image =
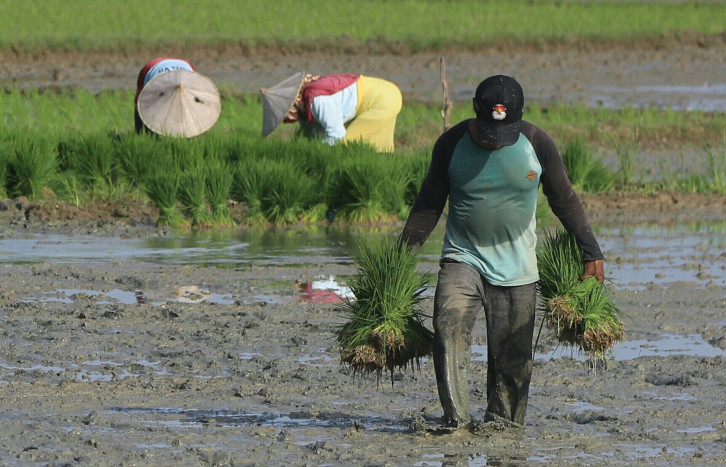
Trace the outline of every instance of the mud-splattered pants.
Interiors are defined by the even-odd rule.
[[[487,329],[487,414],[492,414],[520,424],[524,421],[532,369],[532,343],[536,298],[536,283],[511,287],[495,286],[489,283],[470,265],[442,260],[435,294],[433,324],[435,333],[433,354],[439,398],[443,408],[445,423],[455,426],[469,422],[469,382],[468,373],[473,329],[478,311],[484,307]]]

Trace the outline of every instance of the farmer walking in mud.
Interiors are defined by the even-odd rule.
[[[356,74],[334,74],[322,76],[308,73],[298,73],[273,88],[261,90],[264,98],[265,112],[263,116],[263,136],[268,136],[280,122],[289,123],[299,122],[303,133],[308,137],[321,139],[325,143],[333,145],[339,142],[361,141],[371,145],[379,152],[394,152],[394,134],[397,117],[402,107],[402,98],[400,90],[395,84],[383,79]],[[293,89],[288,101],[282,100],[283,112],[277,112],[271,106],[275,90],[280,90],[284,96],[285,89]]]
[[[435,143],[429,169],[401,235],[402,241],[415,249],[424,243],[438,222],[448,199],[449,209],[434,301],[433,327],[435,332],[433,354],[438,393],[444,413],[444,423],[449,427],[467,427],[470,423],[468,373],[472,332],[479,309],[484,308],[487,330],[487,407],[484,421],[502,421],[508,425],[521,426],[524,422],[532,369],[532,348],[538,275],[536,255],[535,211],[540,183],[553,212],[584,252],[584,271],[579,279],[591,277],[604,281],[603,255],[591,228],[582,204],[569,181],[563,162],[554,141],[545,131],[522,119],[524,95],[520,84],[510,76],[498,75],[487,78],[478,85],[473,100],[475,118],[462,121],[441,135]]]

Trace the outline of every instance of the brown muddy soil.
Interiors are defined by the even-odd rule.
[[[83,262],[44,260],[13,262],[13,252],[5,249],[0,271],[0,407],[0,459],[4,465],[364,465],[722,465],[726,460],[726,424],[723,417],[726,394],[726,340],[723,336],[726,304],[726,245],[719,239],[726,213],[725,198],[663,193],[647,197],[619,194],[582,197],[595,225],[627,230],[659,223],[668,229],[696,222],[715,225],[688,269],[708,264],[716,274],[693,273],[694,280],[659,281],[660,272],[613,289],[617,302],[626,312],[626,345],[632,346],[630,358],[612,358],[594,372],[582,355],[556,347],[545,327],[536,358],[526,428],[521,430],[490,423],[451,433],[439,430],[440,413],[432,363],[424,358],[421,367],[375,377],[357,378],[340,362],[334,339],[343,319],[340,304],[302,300],[295,283],[327,277],[345,278],[355,272],[351,262],[294,258],[247,261],[231,266],[168,264],[128,259]],[[97,206],[99,210],[13,201],[0,214],[0,248],[14,239],[39,238],[36,248],[64,249],[63,238],[86,242],[169,237],[177,233],[154,227],[155,211],[147,207]],[[486,405],[485,325],[480,321],[475,330],[471,377],[472,416],[480,420]],[[605,255],[619,266],[644,267],[667,259],[656,243],[642,255],[621,247],[605,248]],[[144,304],[117,297],[138,291],[146,298]],[[640,234],[636,230],[624,234],[628,242],[638,242]],[[436,272],[435,258],[425,261],[426,270]],[[658,351],[665,343],[685,351]]]
[[[619,305],[626,311],[627,341],[634,348],[631,358],[613,359],[594,372],[579,354],[558,351],[545,328],[535,364],[526,429],[520,430],[493,424],[479,424],[471,431],[444,432],[438,429],[440,413],[431,361],[424,359],[421,367],[375,378],[355,378],[341,363],[333,342],[343,320],[340,304],[302,300],[294,283],[332,276],[344,279],[355,271],[349,262],[297,258],[244,261],[232,266],[167,264],[128,259],[75,262],[45,260],[14,262],[8,250],[0,269],[0,407],[0,458],[4,465],[327,465],[722,465],[726,460],[726,427],[723,417],[726,394],[726,341],[723,336],[726,302],[726,245],[718,243],[699,260],[720,266],[720,275],[667,283],[649,277],[613,289]],[[90,243],[104,239],[153,238],[172,234],[145,222],[64,220],[55,224],[33,217],[3,221],[0,242],[41,235],[36,248],[64,249],[63,237]],[[486,404],[485,326],[481,321],[475,329],[472,369],[472,414],[480,420]],[[719,354],[694,354],[674,352],[650,353],[668,337],[693,341]],[[626,228],[644,224],[626,221],[642,216],[641,209],[600,216],[601,222]],[[604,252],[616,262],[647,264],[648,260],[614,247]],[[138,291],[146,298],[144,304],[117,297]],[[616,211],[618,200],[600,200]],[[435,272],[434,261],[424,266]],[[672,217],[665,209],[658,216]]]
[[[343,318],[339,304],[303,301],[294,283],[332,275],[343,279],[355,272],[351,262],[291,257],[242,261],[231,266],[115,259],[76,262],[53,260],[14,261],[13,240],[37,238],[36,248],[63,252],[63,239],[90,243],[111,240],[169,238],[178,233],[155,227],[156,212],[150,205],[121,203],[79,207],[51,200],[38,204],[23,199],[0,202],[0,428],[0,462],[4,465],[422,465],[723,465],[726,461],[726,338],[726,246],[722,240],[726,197],[671,193],[646,195],[616,193],[605,196],[582,195],[593,226],[605,228],[605,255],[613,265],[639,267],[664,263],[663,270],[612,289],[617,302],[626,312],[626,341],[636,348],[628,358],[611,358],[595,372],[578,353],[560,352],[546,335],[539,343],[525,430],[479,423],[474,430],[449,433],[437,429],[440,413],[432,363],[425,358],[420,368],[356,379],[340,361],[333,342]],[[108,62],[83,56],[37,63],[19,58],[0,66],[53,81],[52,72],[90,84],[86,72],[94,71],[94,82],[129,86],[145,57],[129,54]],[[310,63],[325,73],[342,65],[384,75],[373,56],[368,62],[348,56],[312,57],[228,56],[216,62],[203,54],[193,58],[205,69],[211,61],[231,77],[256,68],[272,81]],[[683,240],[694,279],[659,280],[668,270],[681,268],[661,254],[663,243],[679,244],[678,226],[703,224],[694,247]],[[472,415],[479,420],[486,406],[485,325],[481,320],[475,328],[472,368]],[[677,72],[689,61],[672,48],[660,55],[656,46],[646,50],[594,49],[613,58],[658,56]],[[428,77],[418,82],[422,93],[438,93],[438,54],[405,58],[382,54],[406,67],[428,63]],[[690,57],[724,67],[724,56],[696,43],[684,45]],[[649,241],[638,228],[663,225],[662,234],[643,252],[633,252],[628,242]],[[573,47],[573,59],[585,74],[591,55]],[[546,61],[547,51],[524,50],[516,56]],[[466,74],[468,87],[481,76],[483,59]],[[567,77],[556,80],[541,72],[541,85],[554,90]],[[670,338],[683,352],[652,352]],[[120,299],[139,291],[143,304]],[[424,266],[435,272],[435,259],[428,259]],[[710,274],[703,274],[698,265],[709,265]],[[492,60],[505,58],[491,50]]]

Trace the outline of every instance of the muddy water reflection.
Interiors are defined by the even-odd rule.
[[[248,265],[279,265],[288,267],[316,265],[323,268],[327,264],[351,264],[356,236],[381,234],[351,229],[332,227],[303,230],[246,230],[232,233],[126,239],[86,236],[39,235],[0,239],[0,262],[8,266],[21,263],[65,263],[86,264],[126,261],[171,265],[204,265],[224,268]],[[726,285],[726,222],[670,226],[620,226],[600,229],[597,233],[607,259],[608,276],[616,287],[632,290],[640,290],[655,286],[667,288],[671,282],[686,282],[696,288]],[[255,296],[255,300],[270,303],[303,300],[331,303],[352,297],[343,277],[323,275],[305,283],[297,284],[299,294],[291,296],[288,291],[291,284],[270,284]],[[725,354],[701,340],[686,336],[654,336],[649,341],[622,343],[615,351],[615,359],[627,359],[650,355],[662,356],[681,351],[686,355],[713,356]],[[70,303],[80,299],[104,303],[136,303],[135,291],[115,289],[108,291],[69,289],[40,291],[22,301],[61,302]],[[424,267],[435,273],[444,230],[440,225],[419,253]],[[207,290],[200,300],[210,303],[231,304],[236,300],[231,296]],[[159,297],[150,304],[164,304],[170,297]],[[550,354],[539,357],[547,359],[569,355]],[[434,283],[425,294],[432,297]],[[181,301],[182,296],[170,299]]]
[[[0,263],[69,263],[86,264],[125,260],[162,264],[189,265],[215,265],[222,267],[245,265],[283,265],[289,267],[299,265],[351,264],[355,238],[361,235],[381,235],[374,233],[332,227],[297,231],[279,230],[247,230],[233,233],[122,239],[116,238],[88,236],[39,235],[0,239]],[[607,259],[608,275],[619,287],[638,288],[648,284],[665,284],[676,281],[692,281],[702,286],[712,282],[717,285],[726,285],[726,222],[707,223],[666,227],[646,225],[602,228],[597,233]],[[430,263],[434,272],[443,239],[443,228],[439,226],[421,250],[420,255],[424,263]]]

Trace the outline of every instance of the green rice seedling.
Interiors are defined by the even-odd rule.
[[[393,373],[395,368],[413,367],[413,363],[420,364],[420,358],[432,354],[433,334],[424,324],[425,316],[421,309],[422,296],[429,278],[416,270],[417,260],[414,253],[392,236],[361,237],[357,244],[357,252],[354,256],[357,272],[347,283],[355,297],[345,301],[344,307],[348,321],[339,328],[336,344],[340,352],[342,362],[349,365],[355,374],[366,374],[375,373],[379,378],[383,368]]]
[[[538,290],[542,298],[548,300],[564,294],[578,282],[583,269],[582,256],[581,250],[571,235],[562,229],[556,229],[555,231],[545,230],[543,241],[538,245],[537,254],[537,260],[540,279],[538,286]]]
[[[430,163],[430,156],[422,152],[411,152],[400,159],[403,163],[400,170],[405,171],[410,174],[409,179],[409,183],[406,192],[406,203],[411,207],[414,203],[420,189],[427,174]]]
[[[74,206],[79,206],[86,200],[85,191],[81,187],[74,173],[67,171],[58,175],[51,184],[51,187],[59,198],[71,202]]]
[[[412,175],[411,173],[401,170],[393,159],[387,159],[386,161],[389,168],[387,180],[383,187],[383,206],[386,211],[395,215],[398,219],[405,220],[410,212],[410,206],[407,201],[407,195]]]
[[[611,138],[620,163],[620,168],[618,172],[621,184],[627,187],[633,182],[633,174],[635,166],[635,157],[637,152],[638,142],[638,132],[636,131],[635,143],[632,147],[628,141],[620,142],[615,138]]]
[[[84,134],[76,138],[72,138],[62,145],[61,158],[67,163],[67,168],[77,174],[78,181],[93,193],[100,192],[107,198],[118,181],[118,164],[112,139],[104,134],[98,134],[88,135]]]
[[[388,215],[385,206],[385,189],[387,181],[390,175],[381,167],[380,157],[365,157],[358,159],[343,162],[331,182],[334,202],[333,208],[337,210],[342,220],[352,223],[375,223],[384,219]]]
[[[545,196],[544,196],[542,187],[539,187],[538,198],[535,210],[535,217],[538,224],[549,225],[553,219],[553,215],[551,209]]]
[[[266,218],[276,225],[294,224],[300,222],[304,213],[311,207],[318,191],[320,189],[316,182],[303,174],[290,164],[282,162],[271,163],[270,183],[262,198],[262,211]]]
[[[567,142],[562,153],[562,158],[570,180],[573,185],[577,187],[581,187],[585,181],[590,168],[592,157],[590,151],[586,148],[584,140],[579,136]]]
[[[592,152],[586,147],[583,137],[577,136],[566,144],[562,157],[569,178],[574,187],[590,192],[602,192],[612,187],[613,181],[613,176],[609,169],[599,160],[593,159]]]
[[[599,193],[607,191],[613,187],[615,178],[613,173],[605,165],[601,160],[597,159],[592,161],[583,188],[586,191],[592,193]]]
[[[206,185],[205,172],[199,168],[194,168],[186,171],[181,175],[180,183],[178,193],[178,199],[183,207],[184,213],[190,220],[192,227],[205,227],[213,224],[206,200]]]
[[[332,214],[327,203],[321,202],[323,203],[318,203],[305,210],[301,215],[300,219],[303,223],[310,224],[315,224],[326,220],[332,220]]]
[[[544,302],[544,318],[553,329],[558,342],[578,348],[586,353],[595,366],[598,360],[604,360],[606,352],[624,338],[624,328],[620,318],[622,314],[620,309],[613,303],[612,298],[605,287],[594,278],[589,278],[583,281],[578,280],[583,268],[582,252],[572,235],[559,228],[553,233],[546,231],[543,242],[537,250],[537,258],[540,277],[538,284],[538,291]]]
[[[246,203],[247,207],[247,211],[245,217],[246,221],[253,224],[261,224],[267,222],[262,210],[262,200],[265,194],[265,191],[270,184],[272,180],[271,172],[269,168],[269,161],[265,159],[248,159],[237,163],[233,171],[234,180],[231,192],[231,197],[237,201]]]
[[[31,134],[27,134],[10,143],[14,146],[7,160],[7,191],[12,196],[24,196],[35,198],[42,196],[42,191],[57,173],[58,165],[56,142],[49,138]]]
[[[211,160],[206,163],[206,197],[211,209],[211,220],[213,224],[220,226],[233,226],[235,223],[227,207],[234,179],[234,176],[228,165],[218,160]]]
[[[157,164],[144,179],[143,189],[159,210],[159,217],[157,221],[157,226],[167,226],[175,228],[188,227],[188,222],[177,208],[176,204],[181,175],[181,173],[167,155],[167,158],[160,159]]]
[[[151,135],[144,134],[140,135],[130,134],[132,135],[122,136],[114,141],[115,153],[121,167],[121,171],[126,182],[132,187],[141,187],[146,177],[158,163],[159,159],[164,156],[160,155],[162,152],[157,138]]]
[[[707,157],[708,170],[713,191],[721,193],[726,192],[726,131],[723,132],[722,143],[720,148],[715,148],[707,142],[703,142],[703,147]]]
[[[8,142],[4,141],[0,141],[0,198],[5,198],[7,195],[6,185],[7,183],[7,176],[8,162],[10,151]]]

